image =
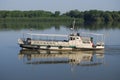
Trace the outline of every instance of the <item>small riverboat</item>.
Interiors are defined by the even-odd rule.
[[[31,33],[27,33],[25,34],[30,36],[29,37],[19,38],[18,40],[18,44],[19,44],[21,48],[26,49],[34,49],[49,50],[103,50],[104,48],[104,35],[102,34],[86,33],[80,33],[72,32],[72,33],[68,35],[56,34],[45,34]],[[90,36],[88,36],[88,34],[91,35],[89,34],[94,35],[99,37],[96,38],[100,38],[101,36],[101,39],[97,41],[94,41],[94,37]],[[57,40],[54,38],[59,37],[61,39],[62,39],[64,40]],[[86,35],[82,36],[82,34],[87,34],[87,37]],[[43,37],[46,37],[46,39],[41,38]],[[65,39],[63,38],[67,38]],[[74,29],[74,26],[73,27]]]

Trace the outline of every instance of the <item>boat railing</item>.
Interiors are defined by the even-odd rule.
[[[31,39],[31,40],[35,40],[44,41],[50,41],[61,42],[68,42],[68,40],[62,40],[50,39],[41,39],[43,38],[39,39],[33,39],[35,38]]]
[[[64,35],[60,34],[62,35],[58,34],[43,34],[31,33],[27,33],[28,35],[35,36],[46,36],[50,37],[48,36],[53,37],[68,37],[68,35]]]
[[[96,45],[99,46],[104,46],[104,42],[97,42]]]
[[[104,41],[105,37],[104,34],[91,33],[82,32],[83,35],[91,37],[91,40],[95,43],[93,44],[99,45],[97,44],[101,45],[105,45],[104,44],[105,39]],[[94,41],[93,39],[94,37]]]

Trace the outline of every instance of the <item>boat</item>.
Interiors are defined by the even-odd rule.
[[[81,32],[83,33],[78,33],[73,31],[73,32],[67,35],[59,34],[45,34],[33,33],[29,33],[23,34],[23,38],[19,38],[18,41],[18,43],[22,49],[33,49],[48,50],[103,50],[104,48],[104,35],[102,34],[89,33]],[[89,35],[93,35],[98,37],[96,38],[100,38],[100,40],[94,41],[94,37],[92,36],[87,36]],[[62,40],[57,40],[54,38],[59,37],[59,39],[64,39]],[[43,37],[46,37],[46,39],[41,38]],[[74,24],[73,27],[72,29],[74,29]],[[85,34],[84,36],[81,34]],[[27,37],[24,36],[27,35]],[[75,22],[74,23],[75,25]]]

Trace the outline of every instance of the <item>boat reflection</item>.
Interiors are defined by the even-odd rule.
[[[57,51],[41,50],[20,50],[19,56],[18,54],[19,59],[24,59],[22,60],[26,63],[24,64],[31,64],[35,65],[42,64],[70,64],[74,65],[87,66],[94,66],[99,65],[103,63],[104,53],[103,51]]]

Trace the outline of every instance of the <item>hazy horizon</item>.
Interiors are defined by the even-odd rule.
[[[55,12],[55,11],[59,11],[63,13],[68,11],[78,9],[76,10],[83,11],[95,10],[110,11],[120,11],[120,0],[68,0],[70,1],[66,0],[60,0],[62,1],[54,0],[29,0],[30,1],[26,0],[1,0],[0,3],[0,10],[18,10],[22,11],[37,10],[41,10]]]

